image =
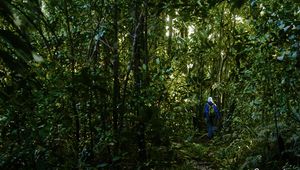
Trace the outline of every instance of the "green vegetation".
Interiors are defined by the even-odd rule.
[[[296,0],[193,0],[187,1],[127,0],[0,0],[0,169],[256,169],[300,169],[300,3]],[[209,96],[213,97],[222,115],[215,137],[211,140],[207,140],[205,123],[203,116],[204,104]]]

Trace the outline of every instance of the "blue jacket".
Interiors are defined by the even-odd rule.
[[[207,102],[205,105],[204,110],[204,117],[208,119],[209,117],[210,107],[213,107],[213,109],[215,113],[215,117],[216,119],[220,119],[221,116],[216,105],[215,104],[211,102]]]

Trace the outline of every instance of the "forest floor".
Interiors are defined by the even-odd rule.
[[[210,162],[200,161],[194,160],[190,160],[187,162],[185,163],[188,164],[192,169],[197,170],[214,170],[215,168],[214,169]],[[180,167],[179,169],[181,169]]]
[[[176,169],[183,170],[183,169],[204,170],[213,170],[218,168],[215,164],[214,155],[215,155],[214,151],[214,147],[212,142],[213,141],[208,139],[205,133],[198,133],[200,134],[195,134],[194,138],[190,141],[186,141],[185,143],[181,144],[175,144],[178,152],[181,155],[179,156],[185,159],[185,160],[184,164],[179,167],[176,167]]]

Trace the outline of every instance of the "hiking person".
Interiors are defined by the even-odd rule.
[[[217,106],[213,101],[212,97],[208,97],[207,103],[205,104],[204,109],[204,115],[205,121],[207,125],[208,134],[208,138],[211,139],[213,136],[214,132],[216,129],[216,127],[214,125],[215,122],[220,119],[221,116],[217,107]]]

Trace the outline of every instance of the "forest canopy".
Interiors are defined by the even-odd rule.
[[[0,169],[256,169],[300,169],[300,4],[297,0],[176,0],[168,1],[146,0],[0,0]],[[213,128],[214,133],[213,137],[207,136],[208,121],[205,116],[208,96],[212,98],[220,113],[220,117]]]

